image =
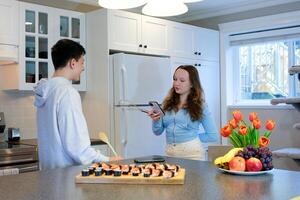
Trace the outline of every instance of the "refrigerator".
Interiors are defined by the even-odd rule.
[[[113,107],[112,111],[113,119],[113,124],[114,142],[116,150],[119,154],[125,158],[129,158],[140,157],[150,155],[165,155],[164,151],[166,143],[165,134],[158,136],[154,135],[152,131],[152,119],[145,113],[141,110],[150,110],[149,101],[156,101],[161,104],[163,100],[172,86],[172,71],[169,58],[152,56],[136,55],[121,53],[116,54],[110,55],[110,67],[113,71],[113,93]]]

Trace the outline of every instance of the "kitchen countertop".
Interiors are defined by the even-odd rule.
[[[28,145],[37,146],[37,139],[23,139],[18,142],[10,142],[13,143]],[[106,143],[99,139],[91,139],[91,145],[106,145]]]
[[[274,200],[279,199],[288,199],[300,195],[300,172],[274,169],[272,172],[262,175],[254,176],[243,176],[226,174],[219,171],[211,162],[176,159],[167,157],[166,160],[169,163],[179,164],[186,169],[185,185],[140,185],[118,184],[75,184],[75,177],[85,166],[77,166],[60,169],[48,170],[41,171],[9,176],[3,176],[0,180],[0,199],[12,200],[13,199],[41,199],[45,200],[60,199],[104,199],[108,200],[125,199],[170,199],[174,200],[185,199],[231,199],[245,200],[252,199],[270,199]],[[121,163],[132,163],[132,160],[125,160]]]

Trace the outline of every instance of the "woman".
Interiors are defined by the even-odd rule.
[[[177,68],[173,76],[173,85],[163,103],[163,109],[166,114],[162,117],[159,113],[155,113],[152,109],[148,114],[153,119],[152,129],[155,135],[161,135],[166,129],[166,138],[167,144],[165,149],[167,156],[198,160],[203,160],[205,157],[205,153],[201,142],[213,142],[217,140],[217,129],[215,123],[204,99],[204,94],[201,86],[197,69],[193,66],[189,65],[182,65]],[[200,134],[200,125],[202,125],[205,131],[205,134]]]

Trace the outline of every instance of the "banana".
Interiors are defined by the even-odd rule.
[[[219,167],[227,166],[229,161],[235,156],[238,152],[243,150],[243,148],[234,148],[232,149],[225,154],[224,156],[218,157],[215,159],[214,164],[218,166]]]

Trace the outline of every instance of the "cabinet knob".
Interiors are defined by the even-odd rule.
[[[198,64],[198,66],[201,66],[201,64]]]
[[[142,47],[142,44],[139,44],[139,47]]]
[[[194,64],[194,66],[198,66],[198,64]]]
[[[195,55],[199,54],[197,53],[199,52],[194,52]]]
[[[147,45],[144,45],[144,48],[147,48]]]
[[[198,55],[201,55],[201,52],[198,52]]]

